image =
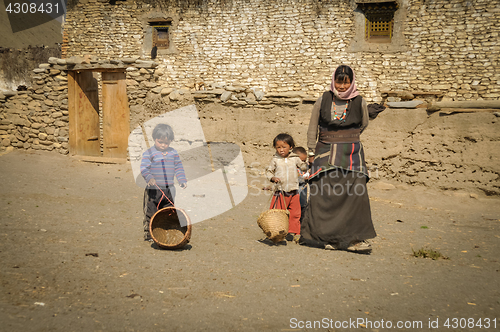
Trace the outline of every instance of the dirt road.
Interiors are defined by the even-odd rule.
[[[500,329],[499,255],[500,229],[500,202],[498,198],[472,197],[467,193],[434,191],[430,188],[385,185],[375,181],[369,183],[373,217],[378,237],[372,241],[374,249],[371,256],[292,245],[271,247],[256,241],[264,236],[256,224],[257,217],[268,200],[268,195],[251,195],[258,190],[250,187],[250,194],[241,204],[221,215],[194,225],[191,243],[183,250],[174,251],[160,250],[142,240],[142,189],[135,185],[129,165],[87,163],[53,153],[13,151],[0,157],[0,215],[1,229],[0,254],[2,265],[0,276],[0,331],[287,331],[296,330],[349,331],[366,328],[371,331],[396,330],[427,331],[434,327],[436,331],[479,331]],[[437,250],[449,259],[434,260],[413,257],[411,252],[422,248]]]

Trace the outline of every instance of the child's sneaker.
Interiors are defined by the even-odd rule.
[[[285,238],[285,240],[289,242],[294,240],[294,235],[296,235],[292,233],[288,233]]]
[[[300,234],[295,234],[293,237],[293,242],[297,243],[298,244],[300,242],[301,236]]]
[[[287,244],[286,241],[281,241],[277,243],[273,242],[273,241],[266,237],[267,238],[260,239],[256,241],[267,245],[270,246],[286,245]]]

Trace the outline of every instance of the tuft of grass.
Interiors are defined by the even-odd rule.
[[[417,258],[429,258],[433,260],[442,259],[448,260],[450,258],[448,257],[443,255],[439,252],[435,250],[430,249],[422,248],[417,251],[415,251],[412,247],[413,256]]]
[[[424,229],[428,229],[428,226],[422,226],[419,228]]]

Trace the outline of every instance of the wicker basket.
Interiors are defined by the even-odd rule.
[[[257,222],[259,226],[270,240],[271,240],[275,243],[283,241],[288,233],[289,227],[289,211],[285,209],[280,209],[272,208],[260,214]],[[278,196],[283,197],[283,201],[285,200],[282,194]],[[284,207],[284,201],[283,204]]]
[[[191,235],[191,231],[192,229],[190,219],[183,209],[172,207],[166,207],[157,211],[151,219],[150,226],[150,233],[155,243],[159,246],[166,249],[178,249],[184,247],[189,242]],[[181,220],[183,225],[184,224],[188,226],[181,226]]]

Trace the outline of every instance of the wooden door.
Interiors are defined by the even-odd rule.
[[[69,126],[69,143],[70,153],[74,155],[93,156],[100,156],[100,140],[98,93],[98,84],[91,71],[78,72],[74,71],[68,71],[68,104]]]
[[[103,116],[103,156],[110,158],[127,158],[128,139],[130,132],[130,116],[127,93],[126,92],[126,74],[123,72],[102,72],[102,79]]]

